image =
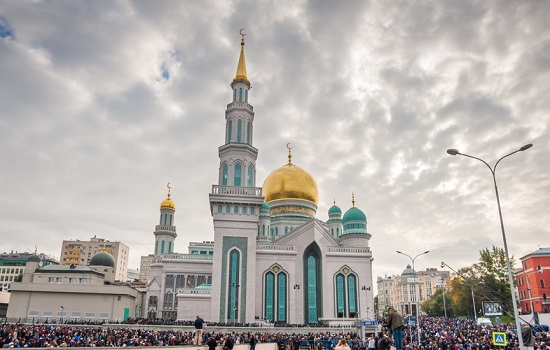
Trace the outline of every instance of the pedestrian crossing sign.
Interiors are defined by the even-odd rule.
[[[508,344],[506,334],[505,332],[492,332],[492,339],[493,345],[498,346],[505,346]]]

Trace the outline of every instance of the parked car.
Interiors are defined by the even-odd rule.
[[[535,324],[531,326],[532,329],[535,334],[539,332],[549,332],[549,326],[544,324]]]

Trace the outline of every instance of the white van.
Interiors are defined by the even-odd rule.
[[[477,320],[477,324],[478,326],[482,326],[484,328],[488,326],[492,326],[492,323],[490,319],[488,318],[478,318]]]

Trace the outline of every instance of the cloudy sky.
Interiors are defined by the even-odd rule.
[[[439,266],[442,259],[455,269],[476,262],[481,248],[503,245],[491,173],[480,161],[446,154],[450,147],[484,159],[492,165],[501,157],[531,142],[535,147],[505,159],[498,165],[497,176],[510,255],[518,257],[550,244],[550,29],[548,25],[549,1],[145,1],[6,1],[0,4],[0,252],[38,250],[59,257],[62,239],[87,240],[95,235],[130,245],[130,268],[139,268],[139,256],[152,253],[160,203],[166,196],[166,182],[172,182],[172,197],[177,205],[177,251],[185,253],[188,242],[214,239],[208,196],[218,177],[218,148],[224,141],[224,111],[232,96],[229,84],[235,75],[240,47],[239,28],[246,28],[246,54],[248,75],[253,87],[249,100],[255,111],[254,146],[259,149],[257,179],[260,186],[270,171],[286,163],[286,142],[293,144],[293,162],[311,173],[318,183],[320,195],[318,218],[326,221],[333,199],[345,212],[350,206],[353,191],[357,205],[367,214],[376,275],[400,273],[410,260],[394,252],[398,249],[413,256],[428,249],[430,253],[415,260],[417,269]]]

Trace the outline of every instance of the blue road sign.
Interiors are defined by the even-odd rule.
[[[506,334],[505,332],[492,332],[492,336],[493,344],[496,346],[505,346],[508,344]]]
[[[376,326],[378,324],[377,321],[373,320],[361,320],[361,326]]]

